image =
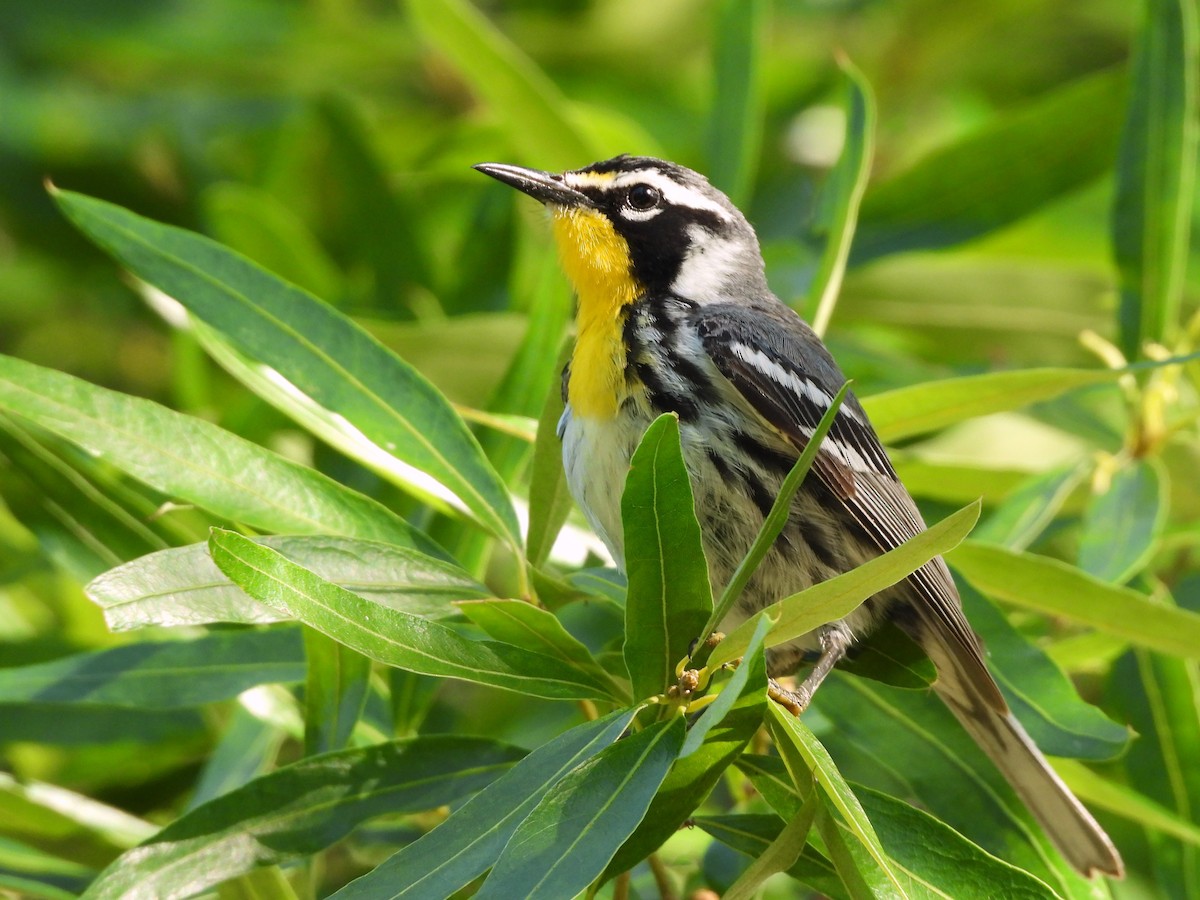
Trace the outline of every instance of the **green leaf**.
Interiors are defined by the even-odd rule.
[[[1043,95],[1025,108],[997,118],[961,140],[926,155],[911,168],[874,187],[865,196],[851,263],[858,265],[888,253],[949,246],[1002,227],[1097,179],[1111,168],[1120,128],[1120,98],[1126,81],[1123,66],[1090,75]]]
[[[252,600],[215,566],[205,543],[152,553],[100,575],[85,588],[89,598],[103,609],[107,626],[117,632],[152,625],[168,626],[208,624],[218,622],[264,623],[284,620],[287,615]],[[408,548],[371,541],[319,535],[313,536],[270,536],[253,539],[323,577],[375,603],[429,618],[449,618],[458,614],[451,601],[487,597],[491,592],[454,564]]]
[[[633,456],[622,499],[622,517],[628,588],[626,607],[626,636],[623,651],[635,698],[658,695],[675,682],[675,664],[686,656],[693,641],[699,638],[712,609],[711,587],[688,474],[682,458],[678,419],[670,414],[658,417],[647,430]]]
[[[150,823],[94,799],[56,785],[29,779],[18,780],[7,773],[0,772],[0,815],[4,823],[4,839],[0,839],[0,872],[3,868],[3,840],[19,840],[28,847],[56,855],[59,859],[82,865],[100,867],[108,864],[122,852],[153,835],[156,829]]]
[[[1039,537],[1059,513],[1068,498],[1088,474],[1086,466],[1074,464],[1029,477],[1024,483],[1001,503],[975,530],[974,538],[982,542],[998,544],[1017,550],[1024,550]]]
[[[530,900],[555,900],[576,895],[601,873],[621,845],[641,821],[683,743],[685,733],[684,718],[677,714],[668,721],[658,722],[610,746],[567,775],[545,795],[512,836],[476,897],[480,900],[520,897]]]
[[[95,454],[148,485],[180,501],[194,503],[222,517],[269,531],[342,534],[408,546],[428,546],[412,527],[378,503],[315,472],[208,423],[172,411],[154,403],[97,387],[81,380],[13,358],[0,356],[0,408],[24,417]]]
[[[853,649],[853,653],[837,665],[840,670],[905,689],[926,690],[937,678],[936,668],[921,646],[891,621],[884,620],[870,633],[862,637]]]
[[[906,577],[934,558],[957,546],[970,532],[979,515],[980,506],[977,502],[960,510],[894,549],[883,554],[846,573],[827,580],[769,606],[741,624],[716,647],[709,662],[710,667],[734,660],[744,651],[760,617],[777,617],[777,622],[768,635],[766,645],[771,647],[791,641],[826,623],[845,617],[866,599]]]
[[[912,896],[928,895],[966,900],[990,900],[1000,896],[1007,899],[1052,900],[1057,896],[1048,886],[1030,874],[992,856],[928,813],[898,799],[862,786],[855,786],[855,793],[875,828],[883,847],[905,878]]]
[[[761,67],[759,58],[767,21],[767,3],[763,0],[724,0],[716,5],[713,41],[713,70],[715,82],[715,94],[710,115],[709,133],[708,176],[711,182],[729,196],[739,206],[744,205],[756,173],[761,146],[765,105]]]
[[[765,638],[773,623],[768,616],[759,620],[734,674],[724,686],[716,698],[703,712],[691,727],[680,753],[680,759],[684,759],[701,747],[711,729],[720,724],[736,703],[746,695],[748,687],[751,696],[757,691],[763,692],[764,698],[767,685],[764,648]]]
[[[91,868],[64,860],[52,854],[45,853],[9,838],[0,838],[0,889],[25,900],[71,900],[79,896],[95,873]]]
[[[141,745],[155,745],[155,753],[162,756],[165,752],[163,745],[171,742],[190,745],[194,754],[206,744],[200,740],[206,729],[205,719],[198,710],[184,709],[166,711],[97,704],[74,704],[68,709],[59,703],[26,702],[14,704],[0,704],[0,719],[4,724],[4,738],[6,742],[23,741],[61,747],[88,746],[95,750],[121,741]]]
[[[537,749],[452,814],[445,822],[399,851],[374,870],[332,895],[339,900],[396,900],[403,897],[447,897],[490,868],[520,824],[558,781],[614,742],[631,723],[635,710],[623,710],[573,728]]]
[[[542,165],[560,169],[577,167],[604,156],[579,126],[561,92],[524,52],[497,29],[482,13],[464,0],[409,0],[405,5],[421,37],[448,58],[471,87],[492,109],[497,120],[505,124],[506,136],[520,157],[540,160]]]
[[[1048,557],[1015,551],[967,540],[953,552],[947,561],[977,588],[989,596],[1015,606],[1070,620],[1118,636],[1135,644],[1183,658],[1200,659],[1200,614],[1159,604],[1134,590],[1107,584],[1068,564]]]
[[[304,651],[307,664],[304,695],[305,709],[305,753],[310,756],[343,749],[347,746],[366,702],[371,666],[368,658],[309,628],[304,628]]]
[[[1102,777],[1083,764],[1070,760],[1060,759],[1055,761],[1055,769],[1074,794],[1092,808],[1102,809],[1152,830],[1180,840],[1200,849],[1200,826],[1130,787]]]
[[[1055,756],[1100,760],[1114,759],[1128,748],[1131,735],[1125,727],[1113,721],[1097,708],[1081,699],[1073,683],[1042,650],[1013,627],[1002,613],[970,584],[961,582],[959,587],[964,611],[972,626],[983,639],[989,653],[989,667],[1011,709],[1043,752]]]
[[[1136,791],[1194,825],[1200,802],[1200,773],[1194,763],[1200,753],[1200,666],[1193,660],[1173,659],[1139,649],[1119,660],[1113,671],[1113,694],[1119,708],[1139,735],[1123,762],[1126,782]],[[1200,882],[1200,851],[1171,833],[1147,833],[1150,856],[1148,869],[1165,896],[1188,896]]]
[[[749,900],[757,896],[758,890],[768,878],[776,873],[789,870],[797,861],[803,852],[820,803],[819,796],[815,791],[810,793],[799,813],[790,819],[766,848],[756,855],[753,861],[722,895],[725,900]]]
[[[530,695],[558,699],[606,699],[608,690],[583,674],[563,667],[556,659],[505,644],[470,641],[446,626],[401,611],[380,606],[323,579],[268,548],[236,533],[214,529],[209,545],[214,562],[229,577],[255,599],[289,615],[378,662],[419,673],[457,678]]]
[[[126,853],[107,868],[85,893],[87,900],[161,900],[190,896],[237,875],[315,853],[345,836],[360,823],[378,815],[425,811],[458,800],[489,784],[524,754],[511,747],[486,739],[451,736],[427,736],[309,758],[279,769],[184,815],[142,845]]]
[[[270,683],[296,683],[304,678],[303,654],[297,629],[286,628],[263,631],[218,632],[189,641],[145,642],[62,658],[35,665],[0,669],[0,703],[43,703],[92,704],[153,709],[185,708],[230,698],[253,686]]]
[[[1169,493],[1167,469],[1155,460],[1140,459],[1116,471],[1103,494],[1093,496],[1085,511],[1081,530],[1078,562],[1079,568],[1098,579],[1116,584],[1123,584],[1146,565],[1159,547],[1168,512]]]
[[[494,639],[555,658],[599,683],[608,685],[610,698],[620,703],[629,703],[627,691],[618,686],[596,662],[588,648],[568,632],[554,614],[521,600],[493,598],[458,602],[456,606],[472,621]]]
[[[695,825],[724,844],[752,858],[756,858],[767,849],[785,827],[784,819],[772,814],[738,814],[733,815],[698,816],[693,819]],[[810,848],[787,870],[788,874],[812,888],[823,896],[839,900],[848,896],[831,863]]]
[[[1116,190],[1112,209],[1112,232],[1114,255],[1120,278],[1121,299],[1119,317],[1121,345],[1128,359],[1140,354],[1144,341],[1169,341],[1177,327],[1189,249],[1189,235],[1194,212],[1197,148],[1200,137],[1200,28],[1195,0],[1147,0],[1145,17],[1134,47],[1130,93],[1117,164]]]
[[[151,221],[112,204],[70,192],[56,192],[55,199],[66,215],[82,230],[140,278],[162,290],[325,409],[344,418],[345,429],[377,445],[382,454],[394,456],[433,478],[455,495],[484,527],[519,547],[519,529],[506,488],[484,456],[472,434],[445,399],[423,376],[344,316],[306,292],[274,276],[239,255],[200,235]]]
[[[77,558],[89,560],[82,567],[70,566],[72,573],[80,568],[92,575],[127,560],[169,545],[146,519],[153,511],[153,503],[139,503],[140,498],[120,491],[115,479],[101,480],[91,458],[42,430],[0,412],[0,452],[9,470],[3,492],[9,505],[28,528],[36,533],[44,546],[55,532],[80,548]]]
[[[1077,387],[1117,380],[1122,372],[1108,369],[1087,370],[1056,368],[1043,368],[982,374],[927,382],[874,395],[863,400],[863,405],[881,440],[890,442],[940,429],[971,418],[1020,408],[1032,403],[1050,399]]]
[[[847,779],[917,804],[981,848],[1046,882],[1063,897],[1095,897],[1093,884],[1076,873],[1058,854],[1006,781],[941,702],[931,695],[897,689],[835,672],[822,686],[814,699],[813,711],[822,725],[821,739]]]
[[[556,538],[565,523],[572,504],[572,499],[567,486],[562,459],[562,445],[557,434],[557,425],[566,407],[560,386],[556,384],[549,389],[539,417],[530,474],[529,519],[526,540],[527,559],[532,566],[540,568],[546,563]],[[569,346],[560,351],[558,371],[570,354]]]
[[[861,72],[844,57],[839,57],[839,64],[844,80],[846,120],[844,145],[836,165],[829,173],[821,190],[821,200],[812,229],[812,236],[823,244],[821,256],[803,307],[817,334],[824,336],[840,292],[855,233],[860,204],[867,186],[874,153],[875,105],[870,86]]]
[[[766,705],[766,674],[764,657],[759,653],[756,659],[744,663],[748,676],[737,692],[731,680],[723,690],[723,694],[736,695],[736,701],[720,721],[711,723],[702,743],[685,757],[682,752],[669,771],[642,821],[609,863],[600,879],[601,883],[632,868],[664,844],[693,814],[761,727]]]
[[[879,867],[888,881],[897,888],[902,896],[905,892],[893,867],[860,803],[844,779],[826,750],[807,727],[795,716],[774,704],[769,704],[768,725],[775,743],[796,785],[805,784],[813,777],[835,808],[840,812],[852,834]]]

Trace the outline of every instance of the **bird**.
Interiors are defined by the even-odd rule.
[[[786,477],[846,379],[817,333],[770,290],[757,234],[742,212],[701,174],[663,159],[625,154],[569,171],[551,172],[503,163],[479,163],[473,168],[541,202],[548,211],[558,256],[577,297],[576,341],[562,379],[565,409],[558,427],[567,486],[589,523],[623,569],[621,498],[632,455],[649,424],[662,413],[675,413],[714,593],[727,583],[758,533]],[[805,708],[819,685],[857,640],[888,618],[917,642],[936,666],[935,692],[1004,775],[1069,863],[1086,876],[1123,873],[1122,859],[1108,836],[1050,766],[1007,705],[985,662],[982,643],[969,625],[947,564],[939,556],[896,585],[866,600],[851,615],[768,652],[768,672],[774,679],[793,673],[803,661],[816,661],[804,681],[781,699],[795,711]],[[853,392],[848,392],[791,506],[785,527],[752,577],[723,627],[730,627],[776,601],[851,569],[923,532],[925,523]]]

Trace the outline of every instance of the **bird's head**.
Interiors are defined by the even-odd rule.
[[[505,164],[483,163],[475,168],[541,201],[550,211],[562,264],[580,297],[582,314],[593,300],[605,308],[615,303],[617,309],[644,294],[675,295],[703,302],[765,290],[761,255],[755,232],[738,209],[700,174],[676,164],[655,158],[624,155],[559,174]]]

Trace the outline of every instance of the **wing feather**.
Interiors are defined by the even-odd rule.
[[[696,322],[705,348],[717,368],[744,399],[767,423],[802,451],[845,379],[818,337],[792,312],[724,306],[704,309]],[[827,491],[839,500],[853,521],[883,551],[892,550],[926,528],[917,508],[901,482],[857,399],[848,394],[815,460],[813,471]],[[943,639],[996,709],[1008,708],[984,663],[981,645],[962,612],[957,591],[944,561],[939,556],[907,578],[923,603],[915,604],[917,615]]]

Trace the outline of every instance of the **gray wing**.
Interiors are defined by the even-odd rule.
[[[846,379],[818,337],[798,316],[782,305],[747,307],[722,304],[707,306],[697,312],[695,324],[705,349],[720,372],[763,419],[801,451]],[[860,403],[849,393],[814,462],[813,471],[823,486],[840,502],[853,521],[883,552],[894,548],[926,529],[917,508],[897,476]],[[915,604],[917,617],[936,632],[952,649],[955,658],[998,710],[1008,708],[985,666],[979,641],[962,612],[957,590],[943,560],[938,557],[907,578],[923,604]]]

